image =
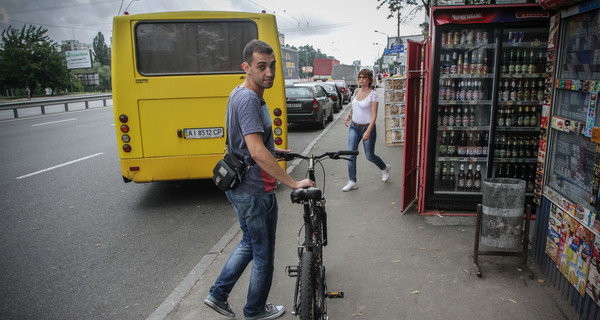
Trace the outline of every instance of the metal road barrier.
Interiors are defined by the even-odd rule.
[[[83,96],[64,98],[33,100],[0,104],[0,111],[11,110],[13,111],[14,118],[19,118],[19,109],[30,108],[41,108],[41,113],[42,115],[46,114],[46,107],[60,105],[64,105],[64,110],[65,112],[69,111],[69,104],[85,102],[85,109],[89,109],[89,102],[92,101],[103,100],[103,106],[107,106],[107,100],[112,99],[112,93],[109,94],[87,95]]]

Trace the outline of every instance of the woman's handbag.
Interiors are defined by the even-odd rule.
[[[241,181],[244,175],[251,166],[252,165],[246,165],[242,156],[234,153],[226,153],[223,159],[219,160],[213,170],[213,182],[223,191],[227,191],[235,188]]]

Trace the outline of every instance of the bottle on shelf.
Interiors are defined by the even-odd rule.
[[[457,74],[462,74],[463,72],[463,55],[461,54],[460,53],[458,57],[457,68]]]
[[[470,68],[470,74],[477,74],[477,58],[476,53],[474,50],[471,54],[471,56],[470,63],[471,61]]]
[[[455,122],[455,111],[453,106],[450,107],[450,112],[448,118],[448,126],[454,126]]]
[[[508,68],[508,73],[511,74],[515,74],[515,70],[516,58],[513,50],[511,50],[510,53],[509,58],[510,56]]]
[[[465,131],[462,131],[458,142],[458,150],[457,152],[459,157],[465,157],[467,154],[467,143],[468,145],[467,139],[467,135]]]
[[[530,101],[531,99],[531,94],[529,86],[529,81],[525,80],[524,82],[523,80],[523,98],[522,96],[523,101]]]
[[[469,164],[468,166],[468,170],[466,174],[465,181],[465,190],[471,190],[473,186],[474,178],[474,176],[472,168],[472,164]]]
[[[542,79],[541,78],[538,82],[537,91],[537,100],[539,101],[543,101],[544,99],[544,84]]]
[[[470,74],[470,70],[469,55],[468,51],[465,51],[463,57],[464,57],[463,66],[463,74]]]
[[[517,50],[514,67],[514,73],[516,74],[520,74],[521,72],[521,50]]]
[[[517,83],[517,87],[516,92],[517,90],[516,97],[516,101],[523,101],[524,92],[523,88],[522,81],[518,81]]]
[[[517,120],[516,126],[524,126],[524,118],[523,109],[520,105],[518,108],[517,116],[516,114]]]
[[[448,184],[448,166],[446,162],[443,165],[442,169],[441,178],[441,184],[442,188],[447,188]]]
[[[513,77],[511,84],[510,98],[510,101],[516,101],[517,97],[517,90],[516,85],[516,81]]]
[[[463,116],[462,111],[460,107],[457,107],[457,110],[454,122],[455,122],[455,126],[462,126],[463,124]]]
[[[448,121],[449,111],[447,106],[445,107],[444,108],[444,112],[442,118],[442,126],[446,126],[448,125]]]
[[[529,59],[528,63],[529,63],[528,67],[528,71],[527,73],[531,74],[535,73],[536,69],[536,63],[533,50],[531,50],[529,54]]]
[[[513,122],[513,117],[514,109],[512,105],[507,105],[506,108],[506,113],[504,119],[504,123],[506,127],[510,127],[514,125]]]
[[[474,135],[474,156],[479,157],[483,154],[482,145],[483,144],[481,131],[476,131]]]
[[[510,89],[508,80],[507,78],[504,82],[504,90],[502,93],[502,100],[505,101],[509,101],[510,97]]]
[[[482,151],[482,156],[487,157],[488,153],[489,134],[488,131],[483,131],[482,142],[481,141]]]
[[[475,110],[473,106],[471,106],[469,122],[469,126],[471,126],[471,127],[475,126]]]
[[[523,120],[523,126],[528,127],[530,126],[530,118],[529,107],[527,106],[524,107]]]
[[[498,109],[497,121],[497,125],[498,127],[502,127],[506,125],[505,112],[505,106],[499,106]]]
[[[439,147],[439,155],[440,157],[444,157],[447,156],[448,148],[448,136],[446,132],[447,131],[443,131],[441,135]]]
[[[448,156],[456,156],[457,154],[457,144],[456,137],[454,131],[451,131],[449,138],[449,141],[447,145],[447,150]]]
[[[443,110],[442,106],[438,106],[437,117],[437,125],[438,127],[442,125]]]
[[[508,73],[509,60],[508,58],[507,51],[504,51],[503,53],[503,57],[501,66],[500,68],[500,72],[504,74]]]
[[[450,74],[451,64],[450,54],[446,54],[445,57],[444,72],[442,73],[446,74]]]
[[[530,126],[534,127],[538,126],[538,121],[537,110],[536,106],[531,106],[530,118],[529,120],[530,124]]]
[[[483,68],[483,74],[488,74],[489,72],[489,64],[487,55],[484,55]]]
[[[452,59],[450,65],[450,74],[456,74],[458,69],[457,64],[458,60],[457,53],[458,52],[454,51],[452,57]]]
[[[458,174],[458,178],[457,189],[460,191],[464,191],[465,189],[466,181],[466,177],[464,164],[461,164],[460,166],[460,170]]]
[[[449,177],[448,186],[450,189],[451,190],[455,190],[456,186],[456,181],[455,166],[453,163],[450,168]]]
[[[480,191],[481,189],[482,176],[481,173],[481,165],[477,165],[475,175],[474,173],[473,182],[473,190],[476,191]]]
[[[499,164],[496,168],[494,175],[496,178],[500,178],[503,177],[504,170],[504,166],[503,164]]]

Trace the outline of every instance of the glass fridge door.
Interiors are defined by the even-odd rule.
[[[597,200],[594,191],[598,187],[593,185],[595,178],[595,172],[598,168],[595,162],[598,158],[597,144],[593,142],[581,132],[569,132],[568,127],[576,124],[584,126],[589,121],[593,120],[596,127],[600,125],[597,110],[595,117],[588,118],[588,111],[593,93],[588,90],[582,89],[573,90],[576,85],[584,87],[592,81],[600,81],[600,10],[588,12],[564,19],[563,29],[557,67],[557,86],[553,106],[550,147],[550,160],[546,169],[546,185],[572,202],[592,211],[596,211]]]
[[[505,28],[502,32],[502,42],[500,52],[500,63],[494,126],[492,171],[490,176],[516,178],[526,180],[526,191],[532,194],[535,183],[535,174],[538,150],[538,139],[540,132],[539,122],[544,98],[544,88],[547,50],[548,28]]]
[[[465,25],[442,29],[441,41],[438,45],[440,54],[437,63],[439,70],[438,95],[433,100],[433,106],[437,112],[435,152],[435,165],[433,194],[477,194],[481,192],[481,182],[487,171],[487,164],[494,82],[494,75],[496,55],[496,30],[492,28],[469,28]]]

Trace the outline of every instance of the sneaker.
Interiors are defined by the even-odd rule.
[[[386,169],[382,170],[382,181],[385,182],[389,179],[390,175],[391,167],[389,164],[386,164]]]
[[[215,311],[222,315],[226,316],[230,318],[235,318],[235,314],[232,309],[230,304],[226,301],[222,301],[218,300],[210,295],[204,300],[205,305],[206,305],[211,308]]]
[[[349,181],[343,188],[343,192],[347,192],[358,188],[358,187],[357,183],[353,181]]]
[[[274,319],[282,315],[285,311],[285,310],[284,306],[274,306],[270,303],[267,303],[264,310],[260,313],[257,315],[249,317],[245,317],[245,320],[261,320]]]

